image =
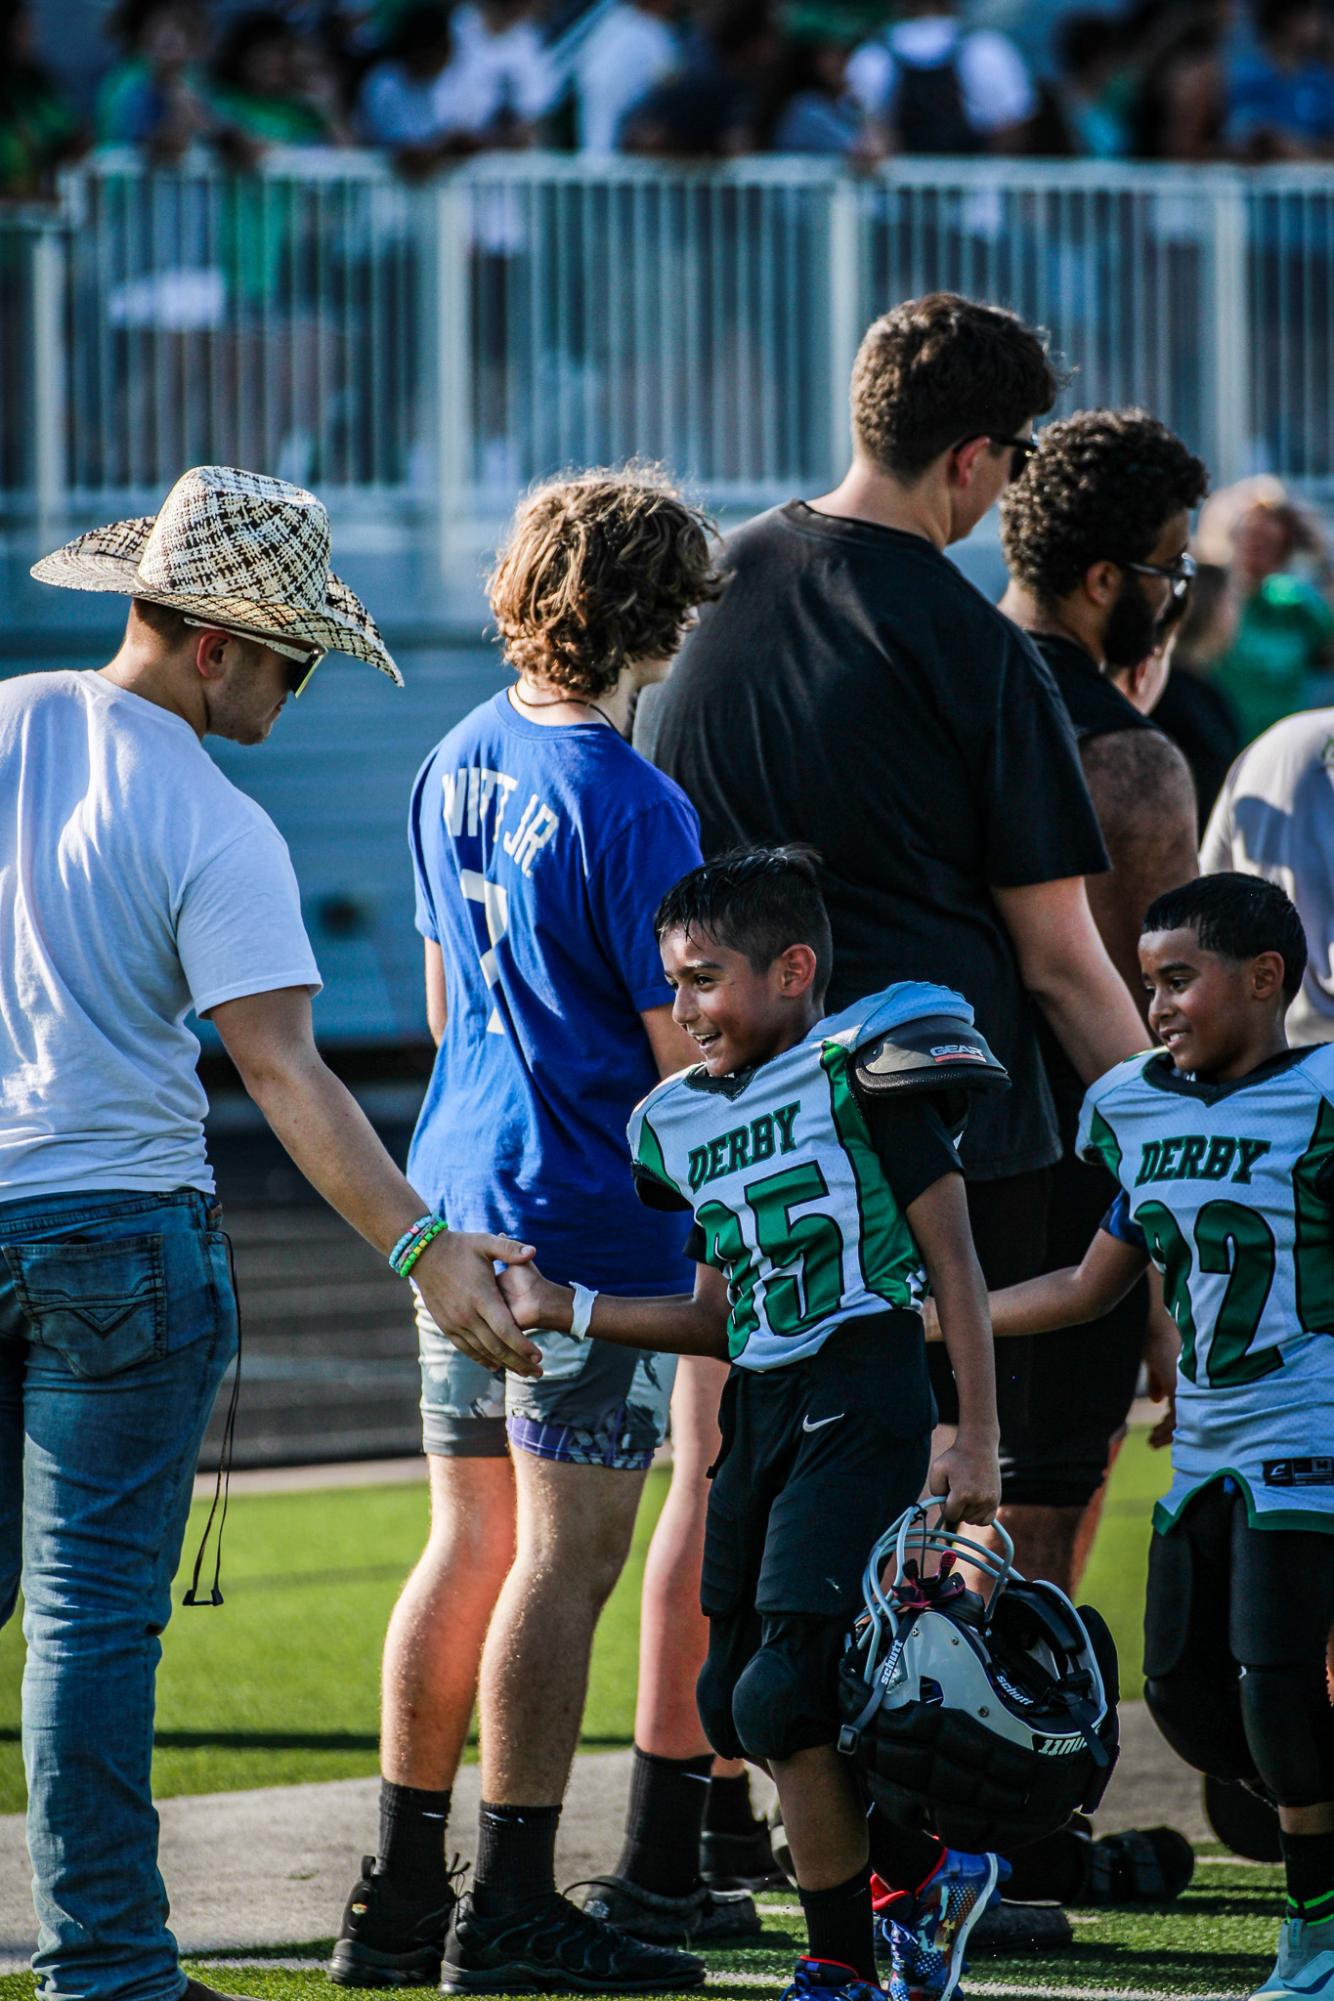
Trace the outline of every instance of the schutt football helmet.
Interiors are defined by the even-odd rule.
[[[1056,1830],[1076,1809],[1091,1810],[1101,1798],[1118,1753],[1116,1652],[1110,1633],[1095,1609],[1079,1608],[1051,1583],[1025,1580],[1013,1567],[1013,1545],[997,1524],[1002,1556],[944,1526],[928,1527],[928,1511],[944,1505],[933,1499],[909,1508],[875,1543],[864,1576],[864,1603],[840,1669],[841,1751],[855,1760],[872,1801],[893,1820],[937,1834],[949,1847],[975,1852],[1016,1847]],[[955,1567],[963,1557],[993,1581],[988,1602],[966,1587]],[[929,1556],[936,1558],[935,1575],[925,1575]],[[892,1583],[883,1582],[892,1558]]]

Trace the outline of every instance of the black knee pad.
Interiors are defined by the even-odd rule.
[[[706,1659],[696,1682],[696,1701],[702,1727],[710,1747],[720,1757],[735,1759],[744,1755],[733,1721],[732,1702],[734,1682],[726,1661],[711,1653]]]
[[[837,1664],[842,1628],[829,1622],[792,1615],[767,1621],[764,1640],[738,1678],[732,1696],[732,1721],[746,1757],[767,1760],[788,1758],[800,1751],[836,1742],[840,1720],[837,1705]]]
[[[1186,1763],[1217,1778],[1251,1782],[1258,1776],[1242,1717],[1241,1702],[1231,1661],[1217,1662],[1217,1687],[1204,1685],[1198,1676],[1177,1671],[1147,1678],[1144,1698],[1162,1736]]]
[[[1327,1696],[1324,1660],[1298,1665],[1246,1666],[1240,1681],[1240,1706],[1250,1752],[1260,1777],[1281,1805],[1301,1808],[1334,1799],[1334,1716]]]

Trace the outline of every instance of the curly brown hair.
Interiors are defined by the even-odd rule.
[[[620,470],[594,469],[552,480],[531,492],[518,507],[511,531],[488,582],[489,601],[511,666],[558,687],[593,696],[610,690],[628,663],[670,656],[678,649],[692,609],[719,596],[723,582],[713,562],[716,531],[710,519],[683,498],[660,467],[635,463]]]
[[[1014,312],[941,291],[903,303],[874,322],[861,341],[851,377],[851,424],[857,446],[876,466],[902,480],[915,480],[938,455],[968,437],[1017,434],[1020,426],[1050,409],[1064,378],[1048,357],[1045,334],[1026,325]]]
[[[1174,511],[1195,509],[1208,489],[1207,468],[1172,431],[1145,411],[1135,409],[1079,411],[1042,428],[1037,449],[1021,476],[1006,489],[1001,502],[1001,542],[1009,570],[1047,610],[1074,591],[1091,566],[1101,561],[1144,562]]]

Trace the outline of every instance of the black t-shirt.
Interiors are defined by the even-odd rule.
[[[1125,731],[1149,731],[1162,735],[1155,723],[1138,711],[1079,643],[1059,635],[1033,634],[1034,642],[1050,669],[1066,707],[1077,739],[1081,742]],[[1039,1038],[1053,1092],[1063,1147],[1071,1155],[1086,1086],[1045,1020],[1039,1026]]]
[[[793,501],[746,525],[728,540],[729,587],[690,634],[652,717],[654,760],[683,786],[700,814],[706,856],[737,843],[809,841],[821,851],[835,950],[830,1011],[898,980],[915,977],[950,984],[972,1002],[980,1029],[1012,1077],[1011,1091],[982,1097],[971,1113],[962,1153],[971,1177],[994,1178],[1044,1167],[1060,1154],[1051,1098],[1038,1050],[1034,1012],[990,891],[1101,871],[1108,865],[1067,717],[1046,668],[1030,644],[926,539],[868,524],[831,518]]]
[[[1201,835],[1233,762],[1244,747],[1242,734],[1226,696],[1215,685],[1185,667],[1175,667],[1155,711],[1155,722],[1182,752],[1194,777]]]
[[[1063,636],[1043,633],[1030,635],[1051,672],[1067,711],[1079,742],[1125,730],[1146,730],[1162,735],[1153,721],[1138,710],[1079,643]]]

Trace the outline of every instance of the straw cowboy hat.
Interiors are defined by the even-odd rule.
[[[205,466],[186,471],[171,489],[157,515],[120,521],[86,532],[31,567],[34,578],[61,587],[139,597],[179,610],[191,619],[324,651],[339,651],[371,663],[399,686],[403,679],[366,607],[329,567],[330,529],[325,507],[308,491],[282,480],[229,467]]]

